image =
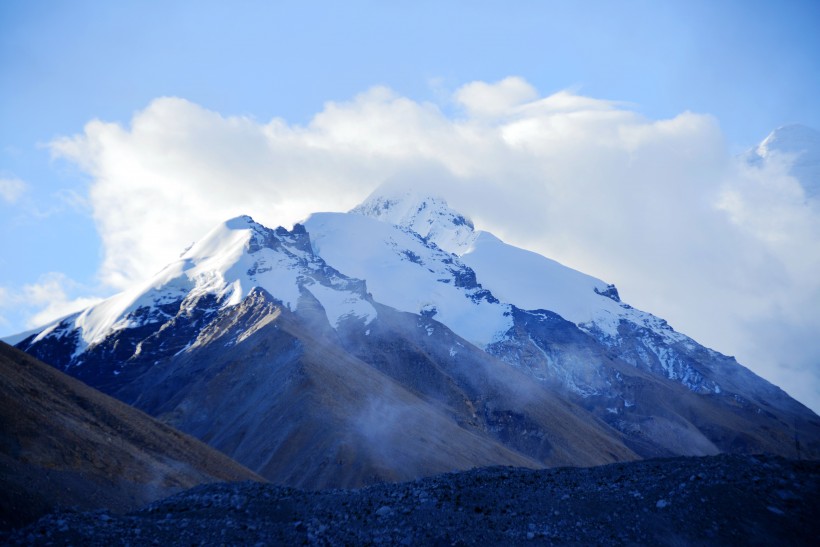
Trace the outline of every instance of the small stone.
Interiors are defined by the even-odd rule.
[[[374,513],[378,516],[383,517],[390,515],[392,512],[392,508],[386,505],[381,507]]]
[[[670,504],[665,499],[661,499],[657,501],[656,506],[658,508],[664,508],[668,506]]]

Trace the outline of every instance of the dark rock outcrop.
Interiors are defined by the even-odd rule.
[[[298,545],[514,545],[537,544],[616,545],[815,545],[820,533],[820,461],[796,461],[773,457],[723,455],[712,457],[651,460],[589,468],[534,470],[497,467],[437,476],[407,483],[375,485],[364,489],[309,492],[263,484],[241,483],[200,486],[121,517],[104,512],[80,514],[66,513],[49,516],[10,537],[10,544],[150,545],[155,544]]]

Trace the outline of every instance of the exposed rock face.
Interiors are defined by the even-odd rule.
[[[131,510],[144,504],[198,484],[217,481],[264,480],[252,472],[192,437],[181,433],[133,408],[95,390],[20,351],[0,342],[0,530],[25,524],[56,508]]]
[[[102,513],[52,515],[10,537],[10,544],[148,545],[152,544],[405,545],[505,545],[544,544],[603,545],[815,545],[820,531],[820,461],[789,461],[774,457],[723,456],[653,460],[583,469],[565,468],[538,471],[495,467],[437,476],[407,483],[376,485],[365,489],[306,492],[265,484],[242,483],[200,486],[121,517]]]
[[[361,334],[360,321],[352,319],[332,329],[317,301],[306,292],[296,314],[279,305],[263,290],[255,290],[239,305],[225,310],[199,335],[193,348],[153,367],[114,393],[120,398],[200,438],[275,482],[306,488],[357,486],[385,480],[404,480],[434,473],[499,463],[536,467],[548,464],[594,464],[637,457],[622,443],[617,432],[597,422],[592,416],[574,405],[555,401],[548,390],[466,343],[435,322],[441,334],[431,338],[421,318],[376,305],[379,316],[368,325],[369,334]],[[458,359],[450,358],[440,338],[448,338],[466,349]],[[518,447],[518,439],[525,434],[542,437],[537,446]],[[522,423],[500,425],[499,416],[527,417]]]

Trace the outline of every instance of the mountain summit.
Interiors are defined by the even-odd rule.
[[[443,198],[433,195],[426,195],[407,190],[395,190],[388,193],[378,189],[361,204],[349,212],[372,218],[407,229],[421,236],[426,241],[434,243],[443,250],[459,255],[471,245],[475,239],[476,235],[473,223],[455,210],[451,209]]]
[[[805,192],[807,198],[820,198],[820,132],[803,125],[794,124],[780,127],[771,133],[755,148],[746,154],[747,161],[753,165],[759,165],[774,161],[789,161],[789,173],[799,181]]]
[[[492,464],[525,466],[590,465],[652,456],[765,452],[820,456],[820,420],[814,413],[738,363],[673,330],[664,320],[623,303],[614,286],[534,253],[507,244],[476,226],[438,197],[396,190],[375,193],[349,213],[316,213],[291,230],[267,228],[244,216],[223,222],[148,282],[40,330],[16,345],[56,367],[203,440],[272,481],[302,487],[354,486]]]

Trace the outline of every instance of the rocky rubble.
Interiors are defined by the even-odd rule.
[[[495,467],[437,476],[399,484],[380,484],[357,490],[304,491],[253,482],[202,485],[126,515],[97,512],[52,514],[4,539],[13,545],[266,545],[289,544],[330,545],[446,545],[592,544],[729,545],[816,545],[820,534],[820,461],[793,461],[771,456],[720,455],[715,457],[658,459],[588,468],[560,468],[541,470]]]

